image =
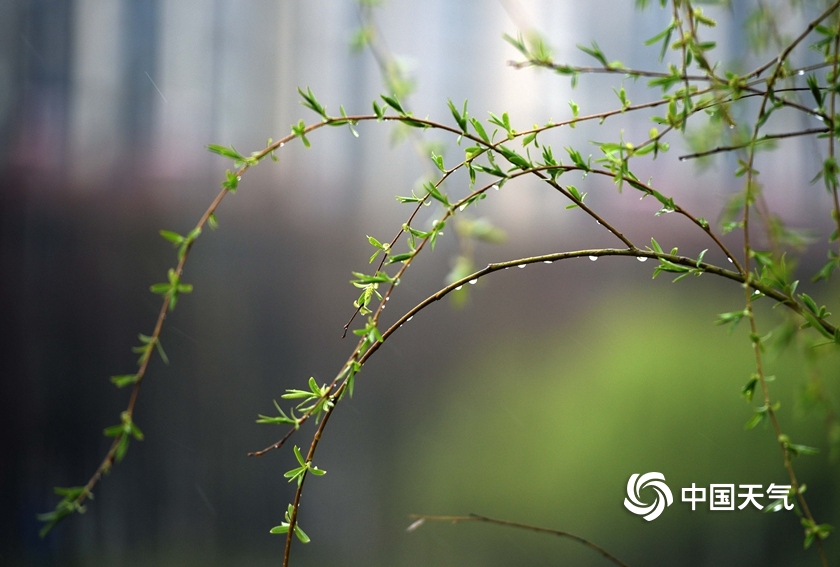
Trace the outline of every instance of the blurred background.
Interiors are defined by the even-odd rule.
[[[330,381],[355,345],[340,338],[358,291],[347,283],[353,270],[368,270],[368,234],[389,241],[411,212],[393,197],[408,194],[429,171],[429,160],[391,124],[359,124],[359,139],[342,127],[313,132],[309,151],[296,141],[250,172],[218,211],[219,230],[205,230],[190,256],[183,279],[196,287],[168,318],[161,340],[171,363],[153,359],[134,418],[146,435],[97,487],[85,515],[68,518],[41,541],[36,514],[54,509],[53,486],[84,485],[108,449],[101,430],[118,422],[130,394],[109,384],[109,376],[134,372],[137,333],[150,334],[161,300],[148,291],[177,260],[159,229],[188,233],[216,194],[228,162],[204,149],[210,143],[233,145],[245,155],[288,133],[290,124],[318,118],[298,104],[297,87],[310,87],[330,112],[367,113],[384,86],[372,53],[350,49],[363,21],[355,1],[185,0],[0,0],[0,236],[3,381],[0,408],[0,565],[280,565],[284,536],[270,535],[294,493],[282,474],[295,464],[289,447],[257,459],[245,455],[277,440],[286,430],[254,423],[286,389]],[[460,515],[471,512],[565,530],[602,545],[630,565],[816,565],[815,553],[802,551],[802,532],[793,513],[691,511],[679,499],[679,487],[717,483],[782,484],[787,478],[770,428],[743,431],[752,409],[738,394],[754,368],[746,332],[714,326],[717,313],[743,308],[742,288],[709,275],[672,284],[666,277],[651,281],[652,263],[604,258],[573,260],[495,274],[473,287],[460,308],[440,302],[417,316],[381,348],[357,379],[355,397],[339,406],[314,461],[329,474],[307,482],[300,522],[314,542],[293,547],[293,565],[608,565],[604,558],[570,541],[479,524],[427,524],[408,534],[411,513]],[[515,128],[570,118],[569,99],[586,115],[619,106],[613,90],[623,83],[633,103],[654,99],[643,81],[584,75],[574,90],[565,76],[506,65],[519,54],[500,37],[528,29],[542,33],[562,63],[594,64],[574,46],[596,40],[608,56],[634,68],[656,67],[659,48],[642,46],[672,19],[669,10],[635,11],[632,2],[388,0],[376,11],[378,38],[417,88],[405,101],[415,114],[451,123],[446,98],[481,118],[508,111]],[[507,184],[465,215],[490,222],[508,235],[503,244],[475,243],[471,251],[475,266],[531,255],[620,244],[601,227],[533,180]],[[840,471],[829,453],[823,416],[800,403],[803,384],[818,375],[830,397],[838,395],[838,357],[804,356],[793,350],[766,360],[783,427],[794,440],[823,450],[795,463],[817,520],[840,524]],[[769,204],[793,227],[809,227],[814,240],[798,267],[806,291],[837,309],[837,285],[806,283],[824,261],[831,203],[821,185],[809,186],[826,153],[824,141],[788,139],[757,161]],[[639,162],[637,174],[699,216],[716,221],[729,196],[739,191],[734,155],[703,163],[679,161],[687,146],[674,136],[671,150],[655,162]],[[652,234],[666,247],[694,256],[712,244],[677,215],[653,216],[659,205],[601,179],[562,179],[589,193],[587,201],[642,247]],[[442,286],[464,246],[450,229],[434,252],[420,258],[389,303],[386,324]],[[652,114],[636,113],[547,135],[542,142],[597,153],[590,140],[645,141]],[[766,58],[749,56],[743,26],[752,5],[734,2],[731,8],[706,7],[720,25],[709,32],[718,57],[744,72]],[[630,514],[622,504],[631,473],[663,472],[678,501],[653,523]],[[815,128],[815,121],[782,111],[770,131]],[[780,11],[781,33],[799,33],[813,13]],[[430,130],[424,139],[444,144],[447,165],[464,156],[452,140]],[[769,332],[783,315],[762,305],[762,332]],[[458,176],[445,189],[461,198],[469,188]],[[417,220],[427,224],[441,212],[430,206]],[[836,534],[826,544],[831,558],[840,556]],[[819,60],[803,49],[794,59],[802,64]],[[313,430],[305,428],[293,441],[305,445]],[[714,249],[706,260],[726,262]],[[738,233],[726,240],[737,251]]]

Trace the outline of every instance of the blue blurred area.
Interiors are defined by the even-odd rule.
[[[169,317],[162,339],[171,364],[153,363],[134,418],[146,436],[97,488],[86,515],[69,518],[42,541],[35,515],[56,505],[52,487],[84,484],[108,449],[101,430],[117,422],[129,395],[107,379],[134,369],[136,335],[150,332],[160,305],[148,285],[163,280],[176,255],[158,230],[188,231],[212,200],[228,163],[205,150],[207,143],[231,144],[246,154],[288,133],[290,124],[318,118],[298,104],[297,86],[311,87],[331,112],[365,113],[383,88],[373,57],[348,48],[360,18],[352,0],[297,2],[194,0],[0,0],[0,242],[3,378],[0,399],[0,565],[278,565],[283,539],[272,534],[294,492],[282,475],[295,461],[289,449],[255,459],[245,455],[276,441],[284,432],[253,423],[287,389],[332,379],[354,345],[340,337],[358,291],[347,283],[352,270],[365,270],[371,251],[366,234],[388,241],[410,214],[392,196],[410,193],[429,165],[408,143],[394,144],[387,124],[359,124],[359,140],[343,129],[316,132],[309,151],[292,142],[277,152],[281,162],[252,169],[218,212],[220,228],[201,235],[184,274],[195,289]],[[675,485],[786,481],[771,430],[742,431],[751,409],[738,395],[752,370],[747,337],[712,325],[718,313],[743,307],[743,289],[708,275],[678,283],[649,279],[653,266],[622,258],[576,260],[501,272],[473,287],[463,311],[441,303],[420,314],[384,345],[358,378],[355,397],[336,410],[315,462],[329,474],[308,484],[300,519],[314,543],[295,547],[294,565],[541,565],[560,560],[579,565],[605,565],[603,558],[570,542],[478,525],[430,525],[406,534],[409,513],[462,514],[473,512],[578,532],[634,565],[813,565],[793,514],[687,512],[677,505],[650,525],[622,507],[628,475],[658,469]],[[587,114],[614,108],[617,78],[583,77],[575,91],[563,76],[505,65],[518,55],[500,36],[531,26],[545,35],[561,61],[591,64],[574,46],[596,40],[609,57],[636,67],[655,66],[658,50],[640,45],[671,21],[668,11],[635,12],[632,3],[437,1],[385,3],[377,12],[382,38],[418,83],[409,103],[416,115],[451,122],[445,101],[469,99],[472,116],[508,111],[517,128],[570,117],[570,98]],[[601,227],[534,181],[509,184],[476,207],[475,218],[486,217],[510,235],[505,245],[476,245],[475,264],[616,243]],[[824,453],[797,462],[818,519],[840,525],[837,463],[829,462],[822,423],[793,408],[808,373],[820,367],[827,389],[837,396],[837,357],[812,365],[792,354],[770,363],[786,431]],[[786,140],[784,158],[761,161],[769,204],[794,225],[828,227],[826,193],[806,186],[820,160],[812,144]],[[593,204],[633,239],[651,235],[694,256],[711,244],[672,215],[653,217],[658,206],[602,179],[573,180]],[[640,169],[696,215],[715,220],[734,185],[734,158],[720,157],[706,169],[675,159],[683,147],[676,137],[669,155]],[[420,259],[388,305],[387,323],[441,287],[460,249],[450,230],[432,255]],[[557,149],[638,131],[646,139],[650,115],[633,115],[545,136]],[[722,22],[713,33],[724,61],[744,57],[743,6],[708,10]],[[453,141],[431,131],[426,136],[446,143],[447,165],[463,155]],[[633,101],[649,96],[643,82],[623,81]],[[806,253],[800,270],[811,273],[824,258],[818,251]],[[466,195],[466,178],[454,178],[447,190]],[[764,332],[779,320],[779,313],[767,311]],[[440,211],[429,208],[417,220],[428,224]],[[794,13],[788,22],[793,30],[806,17]],[[307,427],[296,440],[304,445],[313,431]],[[795,116],[779,127],[800,128]],[[823,301],[837,297],[834,281]]]

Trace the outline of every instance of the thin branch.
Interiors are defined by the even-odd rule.
[[[768,69],[774,65],[781,68],[781,63],[786,60],[792,50],[808,36],[823,20],[827,18],[836,10],[840,7],[840,0],[834,3],[816,18],[810,22],[804,31],[786,47],[779,56],[763,65],[746,75],[746,77],[758,77]]]
[[[745,310],[750,325],[751,337],[760,337],[753,307],[753,294],[751,290],[755,287],[750,270],[750,261],[752,249],[750,239],[750,211],[754,186],[754,175],[755,145],[772,89],[782,73],[784,63],[792,50],[824,19],[830,16],[840,5],[839,0],[816,19],[811,22],[803,33],[788,46],[777,58],[773,72],[767,80],[768,89],[762,99],[748,149],[748,157],[746,165],[746,183],[744,205],[743,209],[744,261],[747,277],[744,288],[745,298]],[[760,339],[751,339],[756,366],[756,373],[762,390],[765,406],[783,456],[784,466],[788,473],[791,485],[805,517],[813,525],[817,524],[803,495],[791,461],[789,448],[783,437],[776,413],[773,409],[763,365]],[[822,538],[818,535],[815,539],[818,554],[823,567],[827,567],[828,563],[822,543]],[[759,76],[772,63],[755,74]]]
[[[510,60],[506,63],[516,69],[521,69],[531,67],[537,67],[550,69],[565,74],[571,74],[575,73],[584,74],[618,74],[633,77],[664,78],[676,76],[669,73],[632,69],[622,67],[595,67],[562,65],[557,63],[532,59],[524,61],[516,61]],[[693,81],[708,82],[712,80],[708,76],[702,75],[693,75],[683,74],[678,76],[679,80],[688,81]]]
[[[506,527],[511,527],[541,533],[549,534],[570,539],[576,541],[597,552],[612,562],[620,567],[628,567],[628,565],[601,547],[584,538],[571,533],[559,530],[505,520],[497,519],[471,513],[466,516],[442,516],[413,514],[408,517],[417,521],[413,526],[419,527],[418,522],[451,522],[455,524],[462,522],[480,522],[489,523]]]
[[[817,128],[800,131],[776,134],[767,134],[757,139],[754,144],[760,144],[766,141],[804,136],[815,134],[820,134],[830,132],[829,128]],[[721,146],[705,151],[689,154],[679,156],[679,160],[683,161],[705,157],[713,154],[741,149],[749,147],[750,143],[741,144],[726,146]]]

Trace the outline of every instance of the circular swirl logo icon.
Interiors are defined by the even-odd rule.
[[[627,497],[624,501],[625,508],[634,514],[643,515],[645,520],[651,521],[659,517],[665,508],[673,503],[673,497],[670,489],[665,483],[664,475],[658,472],[650,472],[642,475],[636,474],[631,475],[627,485]],[[657,492],[656,500],[650,504],[640,501],[639,491],[648,487],[652,488]]]

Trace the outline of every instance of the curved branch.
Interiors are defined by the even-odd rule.
[[[447,522],[451,522],[454,524],[471,521],[489,523],[507,527],[511,527],[541,533],[549,534],[574,540],[599,553],[612,562],[620,567],[628,567],[628,565],[599,546],[582,537],[564,531],[505,520],[497,519],[471,513],[466,516],[443,516],[412,514],[409,517],[417,521],[408,528],[412,531],[421,525],[424,521]]]
[[[830,132],[830,128],[817,128],[794,132],[775,134],[767,134],[756,140],[755,144],[760,144],[766,141],[818,134]],[[679,156],[679,160],[683,161],[693,159],[700,158],[719,153],[732,151],[749,147],[752,144],[748,143],[726,146],[721,146],[708,150],[690,154],[686,154]]]

